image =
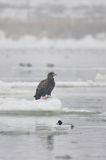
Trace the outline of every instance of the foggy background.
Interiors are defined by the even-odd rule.
[[[58,75],[56,80],[63,81],[98,81],[105,82],[106,78],[106,1],[104,0],[50,0],[10,0],[0,0],[0,66],[0,70],[1,80],[6,81],[38,81],[50,71],[54,70]]]
[[[6,0],[0,0],[0,29],[5,32],[6,37],[18,38],[23,35],[29,34],[30,35],[35,36],[38,38],[44,37],[53,38],[78,38],[76,39],[82,38],[88,35],[92,35],[92,37],[96,38],[101,37],[99,38],[104,38],[106,33],[106,1],[104,0],[50,0],[10,0],[12,1]]]

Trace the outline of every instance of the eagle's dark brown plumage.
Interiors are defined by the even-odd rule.
[[[51,93],[55,85],[54,78],[55,75],[57,75],[53,72],[50,72],[49,74],[48,72],[47,79],[41,81],[37,87],[36,92],[36,94],[34,96],[36,100],[41,98],[42,97],[46,96],[47,95],[51,95]]]

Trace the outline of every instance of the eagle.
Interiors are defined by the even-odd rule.
[[[46,95],[48,99],[48,96],[51,96],[51,93],[55,85],[54,76],[57,75],[53,72],[50,72],[49,74],[48,72],[47,79],[41,81],[37,87],[35,95],[34,94],[35,100],[41,99],[40,98],[42,97],[47,98],[45,97]]]

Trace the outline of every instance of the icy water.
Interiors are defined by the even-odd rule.
[[[16,160],[20,159],[35,160],[33,159],[42,160],[42,159],[47,160],[51,159],[54,160],[65,160],[72,159],[74,160],[79,159],[86,160],[84,159],[97,160],[106,160],[106,155],[105,151],[106,149],[106,111],[105,107],[106,101],[106,88],[104,87],[84,88],[86,87],[74,88],[70,88],[56,87],[55,91],[57,96],[61,101],[63,105],[61,111],[61,108],[53,108],[51,111],[48,105],[47,110],[36,110],[32,109],[29,111],[26,110],[29,104],[30,103],[36,106],[32,98],[28,99],[33,91],[33,87],[29,86],[19,87],[20,88],[15,87],[15,91],[21,88],[20,95],[13,93],[10,88],[10,93],[6,99],[7,95],[2,95],[0,101],[0,160],[7,160],[12,159]],[[56,125],[56,124],[59,119],[63,121],[64,125],[60,126]],[[19,111],[18,106],[19,104],[24,109],[21,111]],[[6,107],[7,104],[7,111],[3,112],[3,106]],[[72,130],[70,126],[72,124],[75,126]],[[27,94],[23,94],[29,91],[32,91]],[[17,110],[12,110],[17,106]],[[26,109],[23,106],[25,103]],[[13,104],[15,106],[10,106]]]
[[[71,160],[69,159],[78,160],[78,159],[85,160],[106,160],[106,94],[105,71],[105,53],[103,49],[101,58],[99,49],[95,56],[94,50],[86,50],[87,54],[85,55],[83,50],[79,52],[82,58],[86,61],[78,60],[78,49],[70,52],[68,51],[57,54],[57,50],[51,54],[47,50],[42,54],[39,52],[32,50],[26,50],[32,54],[25,53],[23,49],[15,50],[10,49],[5,51],[5,49],[0,51],[1,55],[0,63],[1,67],[0,72],[1,76],[0,87],[0,160],[8,160],[12,159],[17,160],[24,160],[22,159],[31,160]],[[34,101],[33,97],[37,83],[51,70],[53,70],[57,73],[56,82],[56,86],[53,92],[51,99],[46,102],[40,100],[40,105]],[[63,120],[63,125],[59,126],[56,124],[59,119]],[[45,58],[44,61],[40,61],[43,55]],[[72,123],[75,128],[70,128]],[[37,61],[42,62],[37,65]],[[77,58],[77,62],[73,61]],[[55,62],[56,55],[57,57]]]
[[[50,0],[23,0],[25,1],[19,0],[0,0],[0,82],[0,160],[72,160],[106,160],[106,1],[104,0]],[[56,86],[52,94],[52,98],[45,100],[35,101],[33,97],[38,82],[45,78],[48,72],[53,71],[58,75],[55,78]],[[63,125],[59,126],[56,124],[58,120],[63,120]],[[74,128],[71,128],[71,124],[73,124]]]

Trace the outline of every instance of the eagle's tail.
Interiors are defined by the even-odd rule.
[[[35,99],[36,100],[40,99],[40,96],[38,95],[34,95]]]

